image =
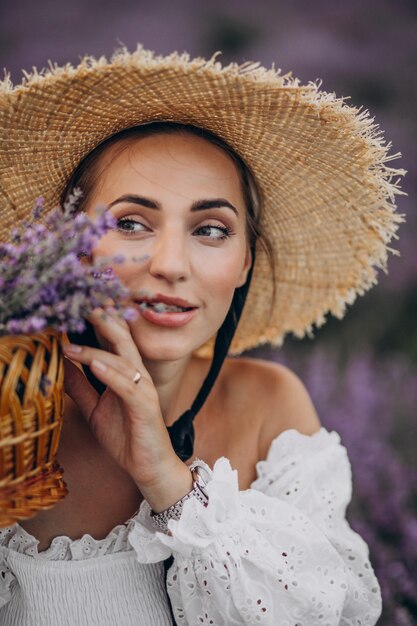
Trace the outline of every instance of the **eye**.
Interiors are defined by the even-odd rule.
[[[136,220],[129,218],[122,218],[117,220],[117,228],[127,235],[132,235],[147,231],[150,229],[144,225],[144,224]],[[137,228],[134,228],[136,224]],[[128,226],[125,228],[124,226]]]
[[[195,233],[198,233],[198,235],[212,240],[223,240],[229,237],[233,234],[231,229],[225,226],[221,226],[213,224],[206,224],[196,229]]]

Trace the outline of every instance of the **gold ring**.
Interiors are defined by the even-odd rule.
[[[140,381],[141,377],[141,373],[137,370],[132,380],[136,384]]]

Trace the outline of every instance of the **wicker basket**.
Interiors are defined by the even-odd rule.
[[[49,508],[68,494],[62,476],[62,470],[55,460],[63,419],[64,389],[64,372],[60,333],[52,329],[47,329],[41,332],[25,335],[0,336],[0,528],[30,517],[40,510]]]

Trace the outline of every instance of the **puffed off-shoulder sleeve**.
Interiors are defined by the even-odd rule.
[[[265,626],[370,626],[375,624],[381,612],[381,598],[380,589],[369,560],[368,547],[361,537],[351,529],[345,517],[346,508],[351,498],[352,479],[349,459],[337,433],[322,428],[311,437],[294,430],[285,431],[273,441],[266,459],[257,463],[257,478],[248,490],[239,491],[237,473],[224,456],[215,462],[211,481],[207,485],[209,500],[207,508],[195,499],[186,500],[180,520],[169,521],[170,535],[158,532],[153,527],[148,503],[144,501],[129,538],[140,562],[149,563],[165,559],[172,554],[175,559],[167,574],[167,588],[177,625],[225,626],[261,624]]]

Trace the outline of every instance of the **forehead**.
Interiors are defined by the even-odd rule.
[[[108,147],[101,156],[98,163],[96,191],[108,192],[110,187],[116,192],[122,188],[126,192],[126,186],[139,185],[142,193],[157,188],[161,190],[185,193],[190,196],[205,194],[225,195],[236,202],[243,202],[240,176],[237,166],[233,160],[223,149],[204,138],[187,133],[175,134],[162,133],[145,137],[122,140]]]

